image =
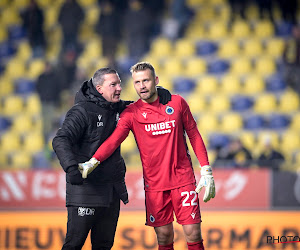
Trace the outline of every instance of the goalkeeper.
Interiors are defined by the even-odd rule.
[[[157,237],[159,250],[173,249],[174,234],[173,225],[173,213],[175,213],[178,223],[182,225],[189,250],[204,250],[201,232],[201,218],[198,197],[197,193],[205,186],[204,203],[215,197],[215,185],[208,159],[206,149],[188,105],[184,99],[178,95],[172,95],[171,101],[166,105],[160,104],[156,88],[159,81],[152,64],[141,62],[131,67],[134,88],[141,99],[129,106],[121,115],[117,127],[114,132],[99,148],[89,161],[78,165],[84,179],[102,162],[125,140],[131,130],[135,137],[140,153],[143,169],[144,184],[146,204],[146,225],[154,227]],[[185,132],[189,139],[201,166],[201,178],[197,188],[193,169],[185,138]],[[97,169],[102,167],[101,163]]]

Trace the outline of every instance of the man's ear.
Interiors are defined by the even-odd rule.
[[[157,75],[155,78],[155,85],[157,86],[159,82],[159,79]]]
[[[99,84],[97,85],[96,86],[96,90],[101,94],[103,94],[102,90],[102,86]]]

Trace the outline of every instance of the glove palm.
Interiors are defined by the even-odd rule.
[[[91,173],[98,165],[100,162],[95,158],[91,158],[90,160],[84,163],[79,163],[79,167],[78,168],[82,175],[82,178],[87,178],[87,175]]]
[[[200,193],[203,187],[205,187],[205,192],[203,197],[203,201],[206,202],[215,197],[215,186],[214,179],[212,174],[212,170],[210,166],[203,166],[201,169],[201,177],[199,182],[195,190],[198,193]]]

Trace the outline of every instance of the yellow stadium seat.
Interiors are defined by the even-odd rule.
[[[290,129],[295,131],[299,133],[300,131],[300,113],[299,111],[294,115],[293,115],[290,126]]]
[[[24,151],[31,153],[37,153],[43,151],[44,147],[44,138],[42,134],[42,133],[33,131],[35,132],[30,132],[24,135],[23,148]]]
[[[0,8],[4,8],[4,7],[8,6],[8,4],[10,0],[1,0],[0,3]]]
[[[215,40],[213,39],[221,39],[226,37],[227,35],[227,24],[224,22],[219,21],[217,22],[211,22],[209,26],[207,34],[208,38]]]
[[[121,153],[124,154],[133,152],[137,147],[135,139],[132,133],[129,133],[128,137],[125,139],[121,145]]]
[[[198,7],[206,1],[204,0],[187,0],[186,2],[189,7]]]
[[[208,110],[213,112],[220,113],[227,111],[229,111],[231,106],[230,101],[230,99],[225,95],[215,94],[210,96],[210,100],[208,106]]]
[[[49,7],[47,7],[47,11],[45,11],[45,20],[44,24],[45,28],[49,30],[50,28],[55,26],[58,22],[59,8],[55,5],[49,5]],[[44,0],[39,0],[42,2],[44,2]]]
[[[83,8],[87,8],[90,7],[95,8],[96,4],[97,4],[97,0],[78,0],[78,2]]]
[[[280,148],[282,152],[286,152],[290,154],[300,149],[300,143],[299,132],[298,132],[287,130],[281,134],[280,142]]]
[[[281,57],[283,55],[284,47],[284,43],[285,43],[283,39],[281,38],[271,38],[266,41],[266,54],[269,56],[277,58]]]
[[[226,39],[220,43],[218,52],[218,56],[224,58],[229,58],[234,57],[240,55],[240,47],[239,43],[237,39]]]
[[[21,114],[17,116],[13,119],[12,129],[17,133],[22,133],[20,134],[33,130],[33,121],[30,115]]]
[[[206,62],[204,59],[197,57],[192,57],[186,61],[185,67],[185,71],[184,71],[186,76],[191,77],[196,77],[205,72],[206,72]]]
[[[158,85],[163,87],[167,89],[168,89],[171,93],[173,89],[173,85],[171,77],[169,77],[165,75],[160,75],[158,76],[159,78],[159,83]]]
[[[35,59],[31,61],[28,68],[27,75],[30,79],[37,79],[43,72],[45,68],[45,63],[43,59]]]
[[[263,76],[268,76],[274,73],[275,73],[276,69],[276,65],[273,59],[274,58],[266,57],[260,57],[256,59],[254,68],[255,72]]]
[[[8,162],[8,158],[6,153],[2,152],[0,152],[0,169],[4,169],[7,168],[9,163]]]
[[[6,8],[2,9],[0,19],[0,21],[2,25],[2,27],[6,27],[16,25],[20,25],[21,23],[21,19],[18,13],[17,9],[16,9],[12,6],[7,5]]]
[[[248,20],[258,20],[259,18],[259,9],[256,4],[251,4],[251,1],[249,5],[245,10],[245,15]]]
[[[165,75],[174,77],[183,75],[184,73],[184,68],[181,60],[177,58],[173,57],[171,58],[166,58],[163,64],[162,70],[162,74],[166,74]]]
[[[206,108],[206,101],[205,97],[202,97],[197,94],[190,94],[192,95],[188,96],[187,101],[189,105],[191,112],[194,114],[201,112],[203,112]]]
[[[262,93],[265,89],[265,84],[263,78],[258,75],[250,75],[245,78],[243,86],[243,92],[246,94],[255,94]]]
[[[271,21],[267,20],[263,20],[265,21],[260,21],[255,24],[254,29],[254,35],[259,38],[265,38],[272,37],[274,34],[274,27]]]
[[[186,32],[185,33],[185,37],[191,40],[191,41],[195,41],[199,40],[199,39],[204,37],[206,33],[203,27],[199,22],[195,21],[196,22],[191,22],[191,23],[187,28]]]
[[[9,131],[1,135],[0,144],[1,152],[6,153],[14,152],[20,150],[21,148],[21,143],[20,136],[17,134],[11,131]]]
[[[25,106],[25,110],[26,114],[33,116],[42,114],[41,113],[41,102],[39,97],[38,94],[32,94],[26,98]]]
[[[193,41],[188,39],[180,39],[175,42],[174,49],[175,56],[182,58],[183,57],[187,57],[194,56],[195,54],[195,45]]]
[[[252,68],[251,60],[249,58],[243,57],[238,57],[240,58],[233,59],[230,70],[231,72],[232,73],[240,75],[247,74],[251,72]]]
[[[220,128],[221,130],[222,131],[226,133],[235,133],[243,128],[243,120],[240,114],[236,113],[226,113],[228,114],[224,114],[221,120]]]
[[[28,169],[32,167],[32,158],[31,154],[28,153],[23,151],[18,151],[18,152],[11,155],[11,164],[13,168],[22,169]]]
[[[1,77],[0,78],[0,97],[3,96],[3,97],[7,96],[11,94],[13,94],[14,90],[14,86],[13,81],[8,77],[3,77],[5,76]]]
[[[242,131],[239,135],[239,137],[244,146],[249,149],[253,149],[255,147],[256,143],[256,138],[255,133],[248,131],[244,131],[246,130]]]
[[[31,58],[32,54],[32,50],[30,45],[28,41],[25,40],[25,41],[20,42],[19,46],[18,47],[17,52],[15,57],[19,60],[23,60],[21,61],[25,62]]]
[[[47,11],[45,11],[46,14],[48,10],[48,6],[50,8],[51,5],[50,5],[52,2],[52,0],[36,0],[36,1],[40,8],[45,9],[47,9]]]
[[[254,106],[254,111],[255,111],[259,113],[265,113],[274,112],[277,108],[277,101],[275,95],[274,95],[270,93],[265,93],[256,97],[256,98]]]
[[[100,14],[100,10],[98,6],[96,5],[95,5],[91,8],[86,9],[85,14],[85,18],[84,25],[95,26],[98,20]]]
[[[25,76],[25,63],[22,61],[15,58],[11,60],[10,60],[7,65],[6,67],[5,74],[8,78],[9,77],[14,80],[18,78],[21,78]]]
[[[218,131],[219,127],[219,124],[217,116],[213,114],[209,113],[205,113],[201,115],[197,121],[197,126],[201,134],[203,133],[207,133],[211,132]]]
[[[161,57],[166,57],[171,55],[172,53],[173,48],[172,44],[170,40],[166,38],[158,37],[151,43],[150,55],[156,57],[160,58]]]
[[[256,146],[260,149],[264,147],[264,145],[268,142],[270,142],[273,148],[277,149],[279,148],[279,140],[280,138],[278,133],[273,131],[259,131],[257,135],[257,142]]]
[[[13,0],[11,6],[15,8],[16,10],[20,10],[20,11],[28,6],[30,2],[29,0]]]
[[[15,95],[9,95],[11,96],[7,96],[4,100],[3,107],[3,113],[6,115],[11,116],[22,113],[24,109],[24,103],[23,99],[19,96]]]
[[[100,39],[90,39],[88,43],[86,44],[84,52],[85,55],[92,58],[99,57],[102,55],[102,50],[101,41],[98,40]]]
[[[294,112],[299,111],[299,106],[300,102],[299,100],[299,96],[297,93],[290,91],[283,93],[279,98],[279,110],[282,112]]]
[[[246,38],[250,36],[251,34],[250,28],[249,24],[245,21],[241,20],[238,20],[234,22],[231,28],[231,35],[235,38],[241,39],[242,38]]]
[[[249,39],[245,41],[243,45],[243,54],[248,57],[256,57],[262,54],[263,50],[262,44],[260,40],[258,39]]]
[[[0,43],[4,41],[8,38],[7,30],[3,28],[1,29],[0,30]]]
[[[204,75],[203,77],[199,78],[198,82],[197,80],[196,92],[202,95],[206,95],[215,94],[218,88],[218,81],[216,77],[212,75]]]
[[[147,55],[143,57],[142,61],[152,63],[150,64],[154,67],[156,75],[160,76],[160,70],[161,66],[160,59],[159,57],[153,56],[149,54],[147,54]]]
[[[221,79],[220,91],[225,94],[227,94],[232,95],[241,93],[242,90],[241,85],[240,79],[237,75],[231,74],[226,74],[228,75],[224,75]]]

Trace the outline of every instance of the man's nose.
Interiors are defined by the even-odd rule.
[[[122,89],[121,85],[117,85],[117,90],[119,91],[123,90]]]

